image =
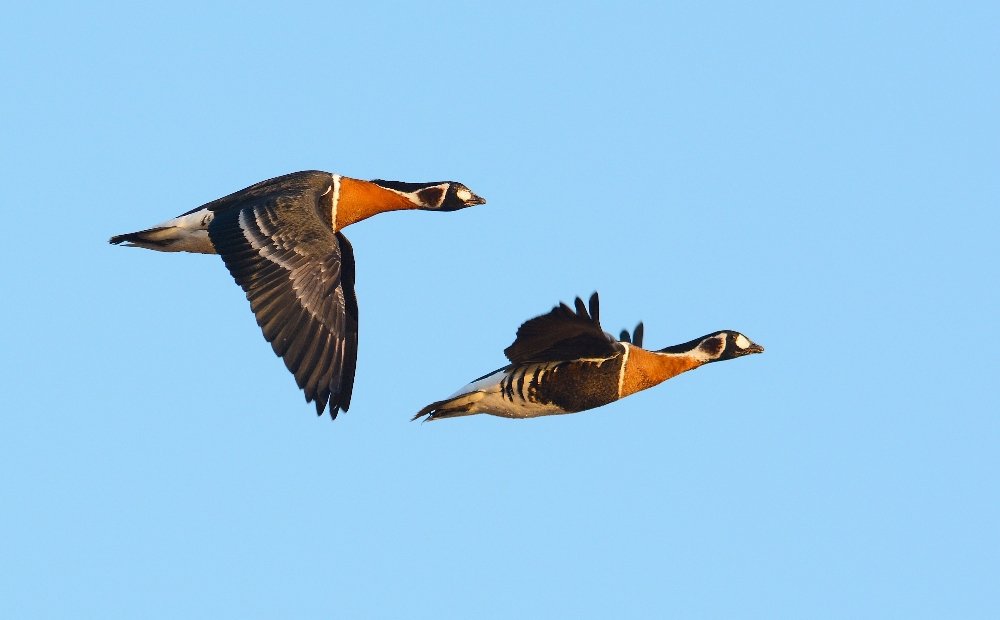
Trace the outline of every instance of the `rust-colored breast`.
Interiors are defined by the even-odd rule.
[[[336,230],[340,230],[352,224],[382,212],[418,208],[415,204],[403,196],[397,193],[368,182],[342,176],[340,183],[339,193],[336,209]]]
[[[650,352],[638,347],[630,346],[619,393],[619,398],[623,398],[634,393],[654,386],[664,381],[691,369],[698,367],[700,363],[691,356],[660,354]]]

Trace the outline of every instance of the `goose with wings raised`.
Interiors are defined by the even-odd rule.
[[[355,267],[352,246],[340,231],[347,226],[381,212],[412,209],[449,212],[486,202],[462,184],[453,181],[418,183],[379,180],[365,181],[321,171],[302,171],[266,180],[201,206],[151,228],[110,238],[110,243],[168,252],[219,253],[234,279],[244,290],[264,336],[295,378],[307,401],[314,402],[318,415],[328,408],[332,419],[349,408],[353,388],[358,341],[358,307],[354,289]]]
[[[528,320],[519,327],[515,340],[504,352],[511,364],[471,382],[446,399],[432,403],[419,411],[413,419],[432,420],[483,413],[510,418],[526,418],[579,412],[608,404],[705,364],[763,352],[763,347],[754,343],[741,333],[730,330],[718,331],[681,344],[654,351],[642,349],[643,323],[639,323],[631,335],[624,329],[618,339],[603,331],[599,322],[599,298],[595,291],[586,306],[580,298],[575,299],[575,310],[562,303],[548,313]]]

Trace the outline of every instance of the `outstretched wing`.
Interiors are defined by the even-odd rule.
[[[265,338],[295,377],[307,400],[315,402],[318,415],[328,407],[332,418],[350,405],[357,354],[358,312],[354,288],[354,258],[352,248],[346,238],[332,229],[330,179],[311,175],[299,177],[284,178],[266,191],[250,195],[228,208],[218,210],[209,228],[209,237],[235,280],[244,290]]]
[[[623,350],[623,346],[603,331],[599,322],[599,299],[596,291],[589,300],[589,311],[580,298],[575,299],[575,311],[562,302],[548,313],[528,320],[518,328],[515,341],[504,352],[508,359],[515,364],[534,362],[557,361],[586,358],[604,358],[614,356]]]

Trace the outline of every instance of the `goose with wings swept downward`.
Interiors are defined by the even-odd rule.
[[[364,181],[322,171],[302,171],[266,180],[201,206],[151,228],[110,238],[110,243],[167,252],[219,253],[234,279],[244,290],[264,336],[295,378],[307,401],[314,402],[318,415],[328,408],[331,418],[349,408],[353,388],[358,342],[358,305],[354,290],[355,268],[352,246],[340,230],[380,212],[411,209],[446,212],[486,203],[463,184],[452,181],[413,183],[380,180]]]

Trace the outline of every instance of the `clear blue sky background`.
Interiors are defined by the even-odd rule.
[[[4,186],[3,371],[0,377],[0,616],[7,618],[500,618],[521,617],[1000,618],[1000,424],[997,405],[1000,44],[998,3],[842,2],[806,7],[796,2],[612,4],[325,3],[277,6],[169,2],[156,5],[23,3],[6,11],[0,30],[0,172]],[[242,294],[217,257],[161,254],[108,246],[107,237],[152,224],[267,177],[312,167],[364,178],[462,181],[490,200],[486,206],[451,214],[389,213],[347,229],[357,255],[362,331],[355,399],[341,420],[317,419],[259,332]],[[500,364],[520,321],[597,289],[609,331],[645,320],[647,345],[662,347],[728,327],[767,346],[765,355],[707,367],[611,406],[578,415],[517,422],[484,416],[424,425],[408,422],[415,410]]]

